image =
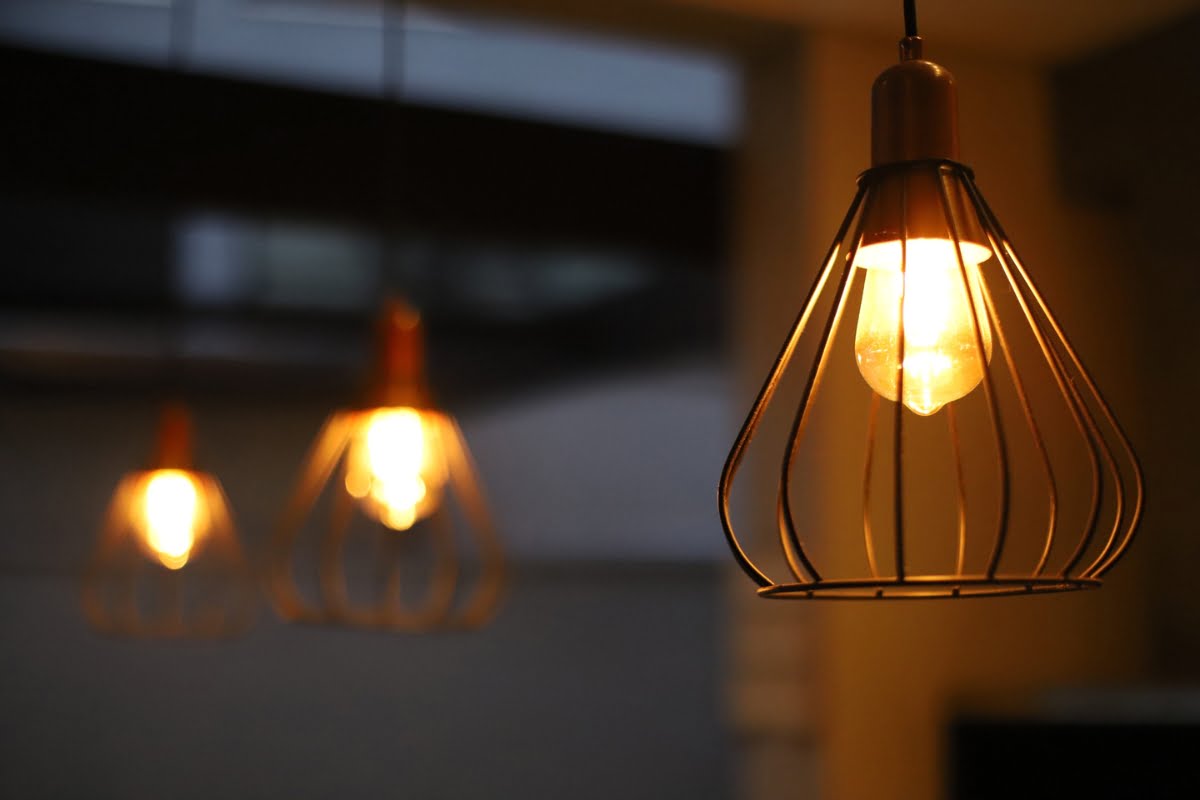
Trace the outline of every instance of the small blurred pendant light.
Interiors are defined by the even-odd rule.
[[[299,484],[278,525],[269,554],[269,592],[277,610],[285,620],[404,631],[475,628],[490,620],[499,602],[505,576],[504,554],[491,522],[464,439],[454,419],[431,402],[423,377],[421,329],[418,313],[394,301],[386,306],[378,326],[378,356],[372,383],[363,407],[335,411],[326,421],[303,466]],[[355,511],[367,524],[380,553],[367,557],[369,574],[352,577],[363,565],[346,562],[347,543],[354,538]],[[328,495],[329,519],[309,542],[302,536],[320,496]],[[478,559],[473,589],[464,589],[462,539],[469,539]],[[404,573],[410,576],[423,571],[424,588],[417,598],[403,598]],[[316,583],[307,590],[296,578],[296,565],[315,560]],[[413,565],[407,556],[420,545],[429,549],[425,563]]]
[[[184,406],[168,404],[162,411],[156,454],[148,469],[125,474],[115,490],[98,543],[84,576],[82,599],[85,616],[96,629],[104,633],[145,637],[217,637],[240,633],[251,625],[258,588],[240,547],[220,483],[214,476],[191,468],[191,422]]]
[[[765,598],[916,598],[1041,593],[1097,587],[1130,544],[1143,510],[1143,478],[1133,449],[977,187],[970,169],[958,162],[957,101],[952,75],[923,57],[913,0],[907,0],[900,61],[877,77],[872,92],[872,167],[859,177],[856,196],[832,243],[821,271],[731,450],[719,483],[719,512],[734,558]],[[801,345],[813,351],[782,456],[775,512],[779,539],[791,579],[777,583],[753,562],[739,541],[730,517],[730,497],[739,467]],[[840,479],[861,484],[850,507],[821,507],[823,541],[805,545],[805,524],[792,509],[797,461],[815,453],[805,433],[814,426],[839,443],[838,456],[821,456],[813,478],[828,506],[836,506]],[[839,383],[839,397],[820,404],[827,371],[854,362],[860,375]],[[860,297],[854,341],[839,337],[844,311]],[[869,388],[859,406],[841,392],[842,384]],[[805,337],[815,313],[827,314],[815,337]],[[848,431],[844,420],[861,409],[862,426]],[[905,517],[919,513],[921,523],[911,534]],[[825,559],[815,557],[823,546],[835,550]],[[881,416],[881,398],[895,404]],[[864,453],[860,461],[844,458],[847,452]],[[837,470],[852,462],[844,479]]]

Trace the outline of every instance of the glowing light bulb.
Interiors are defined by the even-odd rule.
[[[367,513],[393,530],[406,530],[436,509],[447,477],[447,467],[438,430],[438,417],[434,414],[407,407],[378,408],[370,412],[351,443],[347,458],[345,484],[347,492],[358,500]]]
[[[907,240],[905,254],[899,239],[861,246],[854,264],[867,270],[855,339],[855,354],[860,373],[874,391],[892,401],[898,400],[900,374],[903,369],[903,403],[918,415],[927,416],[972,391],[982,380],[985,361],[981,359],[975,331],[976,320],[986,359],[991,359],[992,336],[981,291],[979,265],[992,256],[991,251],[982,245],[965,241],[960,246],[967,277],[965,283],[953,242],[947,239],[919,238]],[[904,333],[903,360],[900,364],[901,313]],[[904,255],[906,263],[902,274],[901,262]]]
[[[202,510],[198,491],[194,481],[186,471],[173,469],[160,469],[149,473],[143,485],[137,528],[147,549],[163,566],[173,570],[179,569],[187,563],[195,545]]]

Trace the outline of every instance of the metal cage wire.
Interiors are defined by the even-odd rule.
[[[975,183],[971,169],[952,160],[933,159],[886,164],[866,171],[807,298],[736,439],[723,470],[718,488],[720,517],[733,557],[764,597],[840,599],[954,597],[1055,592],[1095,587],[1130,546],[1143,510],[1143,476],[1131,444]],[[896,369],[897,397],[889,414],[880,395],[870,390],[861,430],[855,437],[838,427],[838,442],[866,442],[861,472],[860,513],[861,573],[831,577],[816,552],[826,543],[803,526],[792,498],[799,455],[817,451],[808,435],[851,296],[862,291],[856,257],[863,244],[867,220],[899,188],[900,283],[908,289],[912,193],[933,181],[933,206],[957,259],[959,291],[966,295],[975,357],[982,368],[981,386],[926,419],[904,412],[904,368]],[[776,531],[790,580],[776,581],[749,556],[731,520],[731,494],[742,462],[803,342],[814,348],[783,452],[776,497]],[[914,537],[905,493],[928,476],[906,454],[919,437],[932,436],[941,416],[946,430],[936,434],[949,442],[948,488],[933,487],[929,494],[953,506],[946,545],[935,547],[952,567],[929,569],[914,564],[913,547],[930,553],[928,524]],[[986,421],[990,466],[985,466],[963,439],[967,412]],[[968,229],[992,251],[973,278],[963,254]],[[1010,508],[1016,500],[1028,509],[1039,503],[1041,522],[1013,529]],[[898,364],[904,364],[906,310],[897,314]],[[1084,463],[1086,491],[1070,475]],[[830,308],[823,324],[813,324],[819,308]],[[1023,357],[1022,342],[1033,356]]]
[[[110,504],[100,538],[84,572],[81,600],[86,619],[97,630],[110,635],[155,638],[216,638],[241,634],[253,624],[258,596],[258,583],[242,552],[219,480],[209,474],[191,471],[207,521],[199,533],[195,550],[185,565],[173,570],[154,562],[146,553],[137,533],[135,519],[147,476],[152,472],[130,472],[121,480]]]
[[[415,603],[402,595],[405,554],[397,547],[386,548],[378,565],[383,574],[382,587],[365,602],[355,601],[344,555],[355,515],[361,513],[340,479],[351,442],[365,424],[371,409],[337,411],[328,418],[306,459],[298,485],[277,526],[268,551],[268,592],[278,613],[287,621],[332,624],[406,632],[474,629],[488,622],[497,610],[507,578],[503,550],[488,513],[475,468],[458,425],[447,413],[426,411],[436,419],[448,466],[448,488],[461,508],[464,525],[456,526],[446,497],[428,519],[411,531],[385,531],[381,522],[373,524],[377,535],[396,543],[396,537],[425,537],[433,552],[427,563],[417,565],[428,574],[424,590]],[[322,526],[307,553],[302,534],[318,500],[328,485],[330,496],[329,524]],[[465,586],[462,567],[465,555],[456,536],[456,528],[463,528],[474,548],[479,570],[473,586]],[[307,591],[296,579],[296,569],[306,554],[315,560],[316,586]]]

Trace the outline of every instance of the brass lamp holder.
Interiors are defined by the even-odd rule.
[[[419,313],[405,302],[393,298],[386,301],[376,325],[376,350],[375,363],[365,398],[366,407],[407,407],[432,410],[433,406],[424,373],[424,334]]]
[[[899,43],[900,61],[877,76],[872,89],[872,167],[901,162],[928,160],[958,161],[959,155],[957,91],[953,76],[944,67],[923,58],[923,40],[917,36],[907,36]]]

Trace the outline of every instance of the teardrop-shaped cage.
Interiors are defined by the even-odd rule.
[[[97,546],[86,568],[82,586],[82,604],[85,617],[96,630],[111,635],[154,638],[213,638],[242,634],[253,622],[258,600],[258,583],[237,539],[225,496],[218,480],[210,474],[188,470],[177,472],[195,487],[194,514],[186,552],[173,554],[157,552],[147,543],[143,523],[148,483],[158,471],[150,470],[125,474],[114,493]]]
[[[807,298],[728,456],[718,489],[720,517],[735,560],[765,597],[854,599],[988,596],[1094,588],[1128,549],[1142,515],[1144,490],[1141,470],[1130,443],[980,192],[970,169],[954,161],[932,160],[885,165],[866,172]],[[731,519],[731,496],[743,457],[765,445],[755,439],[762,425],[784,425],[790,417],[776,489],[775,522],[788,579],[776,581],[749,555]],[[952,266],[938,291],[957,300],[964,331],[952,354],[961,386],[944,404],[915,395],[914,386],[937,386],[944,364],[927,360],[921,339],[944,323],[945,309],[915,305],[923,265],[932,241],[943,241]],[[889,276],[880,256],[890,245],[895,260]],[[858,325],[847,332],[846,311],[859,308]],[[881,314],[879,297],[895,299]],[[891,347],[891,360],[878,356]]]
[[[445,455],[446,484],[431,514],[396,531],[366,514],[348,487],[353,484],[350,450],[363,437],[375,408],[337,410],[328,418],[305,461],[297,487],[276,528],[268,552],[268,592],[278,613],[289,621],[408,632],[477,628],[491,620],[499,605],[506,580],[505,556],[480,487],[477,474],[459,426],[448,413],[421,409]]]

